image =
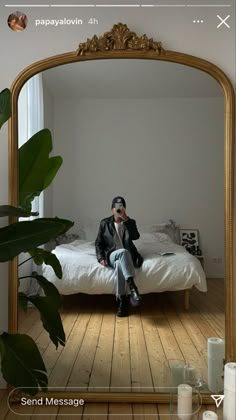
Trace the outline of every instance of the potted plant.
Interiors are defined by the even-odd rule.
[[[74,222],[58,218],[40,218],[29,220],[30,216],[39,215],[31,211],[32,200],[50,185],[57,173],[62,163],[62,158],[58,156],[49,157],[52,150],[52,143],[51,132],[47,129],[43,129],[30,138],[19,150],[19,202],[18,207],[7,205],[0,205],[0,217],[14,216],[16,221],[0,229],[0,262],[8,262],[23,252],[28,252],[33,260],[37,265],[50,264],[58,277],[62,279],[62,269],[59,261],[54,254],[40,247],[70,229]],[[7,332],[0,332],[0,349],[1,369],[3,376],[7,383],[34,396],[40,390],[47,391],[48,381],[47,371],[38,347],[32,338],[25,334],[11,334]],[[26,310],[29,302],[36,307],[39,312],[43,325],[56,347],[65,345],[65,335],[59,311],[61,300],[59,293],[55,286],[35,271],[26,276],[33,278],[43,290],[44,296],[40,294],[28,296],[24,293],[19,293],[19,305]],[[11,95],[9,89],[4,89],[0,94],[0,129],[10,117],[11,113]],[[19,222],[17,217],[28,219]]]

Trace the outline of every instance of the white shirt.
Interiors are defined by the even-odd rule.
[[[123,222],[118,223],[114,222],[114,223],[116,230],[115,243],[116,249],[119,249],[124,247],[122,239],[123,238],[124,230],[125,229],[124,226]]]

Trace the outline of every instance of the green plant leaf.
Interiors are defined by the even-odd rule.
[[[0,262],[9,261],[22,252],[26,252],[49,241],[50,239],[54,238],[63,233],[65,229],[73,225],[73,222],[67,221],[64,219],[52,218],[43,219],[37,219],[33,221],[18,222],[0,229]]]
[[[61,279],[62,277],[62,270],[61,265],[56,255],[50,252],[40,248],[35,248],[37,249],[31,250],[30,249],[29,253],[32,257],[36,265],[42,265],[44,262],[46,265],[50,265],[53,269],[57,277]]]
[[[51,302],[51,304],[54,308],[59,309],[61,305],[61,297],[57,289],[54,284],[50,282],[44,277],[36,272],[32,272],[32,277],[36,279],[39,285],[40,286],[41,286],[44,291],[45,294],[48,299],[48,302]]]
[[[49,155],[52,150],[52,140],[50,131],[47,129],[43,129],[30,138],[30,139],[19,148],[19,205],[23,208],[30,210],[32,200],[42,192],[51,183],[62,163],[62,157],[57,157],[49,158]]]
[[[25,312],[27,311],[28,307],[28,299],[26,294],[22,292],[18,292],[18,302],[20,306],[24,311]]]
[[[68,231],[74,224],[75,223],[67,219],[64,219],[56,217],[54,218],[45,218],[35,219],[34,222],[37,223],[37,221],[44,221],[46,222],[51,221],[58,222],[61,226],[61,230],[60,235],[62,235]]]
[[[37,296],[29,296],[28,298],[40,312],[41,319],[44,327],[49,334],[50,338],[57,348],[59,344],[65,346],[65,335],[59,312],[55,308],[51,303],[51,298],[35,295]]]
[[[34,250],[29,250],[28,252],[32,257],[33,260],[35,264],[39,266],[43,264],[44,262],[43,252],[40,251],[44,251],[43,250],[39,248],[35,248]]]
[[[56,156],[48,159],[47,166],[47,168],[44,180],[44,189],[46,189],[51,183],[55,177],[63,162],[63,160],[61,156]]]
[[[37,346],[31,337],[24,334],[9,334],[5,332],[0,337],[0,348],[2,372],[3,376],[7,383],[17,388],[20,388],[31,395],[35,395],[40,389],[46,391],[48,384],[47,371]]]
[[[0,129],[6,121],[10,118],[11,114],[11,94],[9,89],[5,89],[0,92]]]
[[[62,278],[62,268],[60,262],[55,254],[52,253],[48,251],[44,251],[44,261],[46,265],[50,265],[53,269],[57,277],[60,279]]]
[[[0,208],[0,217],[13,216],[20,217],[24,217],[37,216],[40,214],[37,212],[31,212],[23,209],[8,205],[1,205]]]
[[[43,129],[34,135],[25,143],[19,148],[19,202],[20,206],[24,208],[28,208],[29,204],[34,197],[40,194],[43,189],[45,173],[45,161],[47,161],[49,154],[52,150],[52,140],[50,131],[47,129]]]

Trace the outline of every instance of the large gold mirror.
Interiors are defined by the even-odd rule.
[[[89,401],[168,402],[169,374],[183,364],[185,370],[194,370],[204,401],[210,400],[207,383],[207,343],[209,338],[225,339],[225,361],[235,360],[233,329],[233,223],[234,95],[231,83],[225,74],[215,65],[194,56],[163,50],[161,43],[129,31],[126,25],[120,23],[99,38],[95,36],[80,45],[78,50],[45,59],[31,65],[18,76],[12,86],[12,117],[10,123],[10,149],[9,160],[10,204],[17,206],[18,163],[18,145],[27,138],[27,91],[29,84],[36,80],[38,88],[34,92],[29,110],[38,115],[40,108],[43,115],[40,128],[47,127],[53,132],[54,152],[63,156],[64,163],[52,187],[44,193],[43,209],[45,216],[57,216],[74,220],[74,242],[58,244],[56,251],[65,274],[62,280],[55,279],[48,269],[44,267],[45,276],[55,284],[64,297],[62,317],[67,337],[67,346],[56,351],[42,328],[40,319],[32,307],[25,316],[18,312],[17,299],[18,261],[10,263],[9,320],[9,332],[26,332],[36,340],[48,369],[49,377],[49,395],[79,395]],[[143,296],[143,305],[130,310],[129,318],[115,317],[115,300],[111,290],[97,285],[92,274],[79,278],[83,266],[77,267],[78,272],[67,278],[67,273],[74,264],[70,258],[76,252],[78,261],[86,246],[86,258],[91,264],[95,258],[94,242],[99,220],[109,215],[112,196],[123,194],[127,199],[127,211],[137,222],[141,235],[138,243],[146,265],[151,252],[158,259],[158,266],[166,266],[168,271],[172,263],[171,256],[159,256],[160,250],[182,254],[178,226],[182,235],[197,235],[198,252],[193,255],[185,250],[184,259],[179,263],[185,273],[191,271],[191,280],[182,279],[182,275],[172,273],[168,281],[165,273],[155,277],[155,287],[141,284],[141,270],[137,274],[137,283]],[[161,242],[159,249],[155,241]]]

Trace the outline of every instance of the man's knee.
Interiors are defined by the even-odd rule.
[[[123,254],[129,254],[129,251],[127,249],[123,248],[120,250]]]
[[[130,255],[129,251],[127,249],[123,248],[121,249],[120,250],[120,257],[126,256]]]
[[[128,263],[131,264],[132,262],[132,258],[130,253],[127,249],[123,248],[121,248],[117,254],[116,258],[117,259],[115,260],[121,264],[126,263],[124,264]]]

